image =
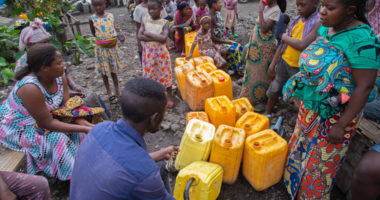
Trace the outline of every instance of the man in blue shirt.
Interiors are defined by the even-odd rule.
[[[146,132],[154,132],[158,131],[166,111],[167,99],[165,93],[165,89],[163,85],[153,80],[144,78],[136,78],[127,83],[121,95],[121,105],[123,114],[123,118],[116,123],[108,121],[96,125],[91,131],[80,146],[77,154],[71,179],[70,194],[70,200],[90,200],[143,199],[149,200],[162,199],[174,199],[166,190],[160,175],[160,171],[155,162],[164,159],[168,159],[173,151],[178,150],[178,147],[171,146],[153,153],[148,154],[146,150],[146,144],[143,138]]]

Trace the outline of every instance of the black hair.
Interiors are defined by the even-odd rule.
[[[347,6],[355,6],[356,8],[356,9],[354,17],[358,20],[366,24],[370,24],[369,23],[365,16],[367,1],[368,0],[340,0]]]
[[[186,1],[182,1],[177,5],[177,9],[181,11],[185,8],[189,6],[189,5]]]
[[[151,79],[147,78],[136,78],[127,82],[123,90],[121,97],[121,102],[120,102],[123,115],[124,118],[132,121],[138,123],[144,120],[155,113],[163,111],[167,102],[165,91],[165,87],[160,83]],[[134,94],[136,98],[130,97]]]
[[[160,0],[148,0],[149,2],[153,2],[158,4],[160,6],[164,5],[162,4],[164,3]]]
[[[217,3],[219,1],[217,0],[207,0],[207,4],[210,9],[211,9],[213,3]]]
[[[277,1],[277,5],[278,5],[282,13],[285,13],[286,11],[287,4],[286,0],[275,0]]]
[[[197,0],[198,4],[199,3],[202,1],[204,1],[207,5],[207,0]]]
[[[31,72],[38,73],[43,66],[49,66],[53,63],[56,58],[57,53],[58,49],[54,46],[52,44],[46,43],[40,43],[32,46],[27,52],[27,65],[15,74],[15,78],[16,80],[20,80]]]

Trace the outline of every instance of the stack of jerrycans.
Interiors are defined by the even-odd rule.
[[[207,161],[210,153],[211,145],[214,137],[215,131],[215,127],[211,124],[197,119],[193,119],[189,121],[189,122],[182,137],[180,145],[180,151],[177,156],[175,163],[175,168],[178,170],[182,169],[188,165],[195,161]]]
[[[208,73],[207,73],[203,71],[194,70],[196,71],[189,72],[187,73],[186,78],[186,100],[189,106],[192,110],[204,110],[205,100],[208,98],[213,96],[214,92],[214,90],[212,80]]]
[[[223,96],[208,98],[205,103],[205,111],[208,115],[211,122],[217,128],[222,124],[231,126],[235,126],[235,115],[236,115],[234,106],[227,96],[223,95]]]
[[[223,167],[223,182],[229,184],[233,184],[236,180],[238,176],[239,171],[244,147],[245,136],[245,132],[243,129],[235,128],[230,126],[224,125],[220,125],[216,132],[213,144],[212,145],[210,156],[210,162],[218,164]]]
[[[187,64],[191,64],[193,67],[195,63],[194,63],[193,59],[189,59],[188,61],[185,57],[179,57],[175,59],[175,67],[181,66]]]
[[[196,161],[186,167],[179,172],[177,176],[173,195],[175,199],[180,200],[188,199],[193,200],[213,200],[217,199],[221,188],[223,175],[223,171],[222,167],[216,164],[206,162],[202,161]],[[188,198],[184,198],[185,195]]]
[[[186,125],[188,124],[191,119],[198,119],[202,121],[209,122],[209,120],[208,116],[206,112],[201,111],[199,112],[188,112],[186,116]]]
[[[186,33],[185,36],[185,54],[187,57],[190,53],[191,47],[195,38],[195,37],[197,33],[196,31],[192,31],[194,32]],[[199,57],[200,55],[198,47],[198,45],[196,45],[193,52],[193,57]]]
[[[199,56],[201,57],[197,57],[193,58],[194,65],[196,66],[196,67],[201,65],[204,64],[209,63],[215,66],[214,64],[214,60],[211,57],[207,56]]]
[[[187,63],[180,66],[175,67],[175,75],[177,80],[178,86],[183,100],[184,99],[185,101],[186,95],[186,76],[188,72],[194,71],[194,69],[195,69],[193,65],[189,63]]]
[[[247,137],[246,139],[243,158],[243,166],[242,168],[244,177],[245,177],[255,190],[260,191],[264,190],[272,186],[280,181],[283,174],[287,153],[287,142],[275,132],[272,130],[268,129],[263,131],[259,132]]]
[[[210,75],[213,80],[214,90],[214,97],[225,95],[226,96],[231,100],[233,99],[232,84],[231,78],[229,74],[228,74],[222,70],[216,70],[212,72],[211,71]]]
[[[266,129],[269,129],[269,118],[263,115],[248,111],[250,112],[247,112],[237,120],[236,125],[235,127],[244,129],[247,137],[251,135]]]
[[[206,63],[204,64],[198,65],[196,66],[196,70],[201,71],[203,70],[204,71],[207,73],[209,73],[209,74],[217,70],[217,67],[212,63]]]

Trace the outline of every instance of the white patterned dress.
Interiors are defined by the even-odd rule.
[[[42,171],[47,175],[51,177],[57,177],[61,180],[70,180],[74,162],[74,158],[80,143],[85,137],[85,133],[74,133],[68,134],[61,132],[51,132],[47,135],[40,135],[44,130],[35,126],[36,122],[23,105],[21,99],[16,95],[19,88],[26,84],[33,84],[39,87],[44,95],[46,106],[51,112],[57,109],[61,106],[63,99],[63,87],[62,76],[56,79],[58,88],[56,93],[49,94],[35,76],[27,76],[16,83],[9,96],[0,106],[0,143],[6,147],[16,151],[26,152],[27,170],[28,173],[33,174]]]

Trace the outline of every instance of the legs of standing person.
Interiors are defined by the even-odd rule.
[[[373,200],[377,199],[380,195],[380,143],[375,144],[368,152],[364,154],[354,172],[352,186],[351,190],[352,194],[352,200],[359,200],[364,199],[369,200]]]
[[[106,90],[107,93],[110,97],[112,94],[109,83],[108,76],[106,75],[102,75],[103,80]]]
[[[119,85],[117,75],[116,73],[111,73],[112,80],[115,88],[115,95],[119,97],[120,95]]]
[[[171,85],[170,87],[167,87],[166,89],[168,101],[168,107],[171,108],[174,106],[174,100],[173,93]]]
[[[19,198],[24,199],[39,199],[46,200],[50,199],[50,191],[48,182],[45,177],[28,174],[19,173],[15,172],[9,172],[1,171],[0,176],[2,176],[3,181],[8,185],[8,189],[15,195]],[[1,189],[0,196],[1,198],[3,194],[3,192]],[[12,196],[7,196],[12,198]],[[8,199],[10,198],[3,198]]]
[[[163,160],[156,162],[157,165],[160,170],[161,180],[162,178],[165,187],[168,193],[171,194],[171,189],[169,179],[168,173],[166,169],[165,170],[166,162]]]
[[[299,71],[299,68],[292,67],[290,66],[281,58],[278,63],[276,69],[275,79],[271,82],[268,89],[266,93],[268,98],[268,100],[266,105],[264,114],[268,114],[272,113],[274,107],[278,101],[278,97],[282,96],[282,89],[284,85],[288,79]]]

